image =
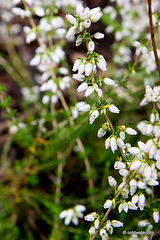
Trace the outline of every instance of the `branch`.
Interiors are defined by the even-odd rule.
[[[159,58],[158,56],[156,43],[155,38],[155,33],[153,24],[152,11],[152,0],[148,0],[148,12],[149,16],[150,28],[151,37],[153,49],[156,63],[159,75],[160,75],[160,67]]]

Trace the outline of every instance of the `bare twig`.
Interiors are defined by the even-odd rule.
[[[148,12],[149,16],[150,28],[151,37],[153,49],[156,63],[159,74],[160,76],[160,67],[159,58],[158,56],[156,43],[155,38],[155,33],[153,24],[152,11],[152,0],[148,0]]]

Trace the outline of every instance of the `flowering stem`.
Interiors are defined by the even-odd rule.
[[[156,43],[155,38],[155,33],[153,24],[152,11],[152,0],[148,0],[148,12],[149,16],[150,28],[151,37],[153,49],[156,63],[159,74],[160,76],[160,65],[158,56]]]
[[[122,188],[119,190],[115,196],[116,199],[121,193],[129,182],[134,176],[139,169],[136,169],[129,177]],[[103,223],[104,223],[112,209],[112,205],[110,208],[109,207],[105,214],[102,220],[99,225],[99,229],[100,229]],[[92,237],[91,240],[94,240],[97,235],[99,231],[98,228]]]
[[[86,157],[84,157],[84,162],[86,170],[88,174],[88,184],[90,189],[93,190],[94,188],[93,180],[91,176],[91,169],[89,161],[90,160]],[[69,111],[70,110],[62,92],[59,88],[58,91],[58,95],[60,99],[62,105],[65,111]],[[83,154],[85,153],[85,149],[82,142],[80,138],[76,138],[76,141],[78,146],[80,150]],[[45,54],[46,51],[42,42],[39,36],[37,36],[37,40],[41,48],[42,48]],[[29,20],[32,28],[36,28],[36,26],[33,17],[31,17],[33,16],[29,17]],[[56,78],[56,75],[52,67],[50,66],[48,66],[52,74],[52,77],[55,78]],[[70,116],[69,119],[70,125],[73,126],[74,126],[74,122],[72,116]],[[25,1],[26,0],[23,0],[23,2],[26,10],[28,7]],[[95,197],[91,196],[91,202],[94,203],[94,198]]]

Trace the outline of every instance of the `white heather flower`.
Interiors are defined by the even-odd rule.
[[[66,38],[70,38],[73,37],[76,32],[76,30],[74,26],[72,26],[72,28],[71,26],[67,32],[66,37]]]
[[[123,223],[119,221],[115,220],[111,220],[113,221],[111,223],[113,227],[123,227]]]
[[[116,180],[111,176],[108,176],[108,181],[110,186],[116,186],[117,184]]]
[[[109,78],[104,78],[104,80],[103,80],[105,84],[111,86],[115,85],[115,81]]]
[[[94,221],[97,214],[95,213],[97,212],[93,212],[93,213],[87,215],[83,218],[87,221]]]
[[[89,86],[86,90],[84,96],[87,97],[91,95],[94,91],[94,87],[93,86]]]
[[[84,73],[85,69],[85,64],[81,62],[80,66],[79,64],[78,74],[80,74]]]
[[[99,32],[98,32],[94,34],[94,38],[99,39],[100,39],[104,38],[104,34]]]
[[[76,22],[76,18],[70,14],[67,14],[66,17],[68,21],[72,24],[74,24]]]
[[[159,222],[159,211],[158,210],[154,210],[153,215],[154,222],[157,223]]]
[[[83,23],[83,25],[85,28],[89,28],[91,25],[91,20],[90,19],[86,19]]]
[[[153,123],[155,122],[155,114],[153,113],[151,113],[150,118],[150,122]]]
[[[139,152],[141,152],[139,148],[135,147],[131,147],[129,148],[128,149],[128,150],[131,154],[136,155],[141,153]]]
[[[95,229],[98,229],[99,228],[99,224],[100,222],[98,218],[94,221],[94,225]]]
[[[157,151],[157,147],[155,145],[151,145],[150,149],[149,150],[149,158],[152,159],[156,153]]]
[[[144,209],[145,203],[145,198],[144,194],[141,194],[139,195],[138,206],[141,211]]]
[[[151,178],[152,171],[150,166],[149,165],[145,167],[143,173],[143,175],[147,181],[148,180]]]
[[[104,136],[106,133],[106,129],[104,129],[103,127],[99,129],[98,132],[97,136],[100,138]]]
[[[146,183],[151,186],[155,186],[159,185],[159,182],[152,178]]]
[[[82,111],[86,112],[90,110],[90,105],[89,104],[85,104],[78,107],[79,112],[80,111]]]
[[[117,138],[117,144],[120,148],[124,148],[125,145],[124,144],[123,140],[121,138]]]
[[[105,229],[101,229],[100,232],[100,236],[102,237],[107,235],[107,234]],[[104,239],[105,239],[105,238],[104,237]]]
[[[93,69],[93,64],[89,62],[89,63],[86,64],[85,68],[85,72],[86,76],[89,76]]]
[[[122,162],[116,161],[114,165],[115,170],[118,170],[126,168],[126,164]]]
[[[101,13],[101,9],[98,7],[91,9],[90,12],[90,18],[92,22],[95,22],[99,21],[99,20],[103,14]]]
[[[32,31],[32,29],[30,27],[26,26],[25,25],[23,29],[26,34],[26,43],[28,44],[36,39],[36,33]]]
[[[107,64],[103,56],[101,55],[99,55],[99,57],[97,61],[97,65],[102,71],[106,71],[107,69],[106,64],[107,66]]]
[[[141,189],[145,189],[146,187],[146,183],[142,181],[138,181],[138,188]]]
[[[117,150],[117,142],[115,137],[111,137],[110,139],[110,143],[111,149],[114,154],[115,150]]]
[[[40,7],[39,8],[38,6],[34,8],[35,14],[40,17],[41,17],[45,16],[45,12],[44,8]]]
[[[141,161],[137,160],[135,161],[133,161],[130,166],[130,170],[133,170],[131,171],[138,169],[141,165]]]
[[[36,66],[40,63],[41,57],[40,59],[40,55],[35,55],[34,58],[32,58],[30,62],[30,66]]]
[[[130,187],[133,188],[137,188],[137,181],[134,179],[132,179],[129,183]]]
[[[153,134],[154,132],[155,137],[159,138],[160,136],[160,126],[159,125],[155,125],[153,129]]]
[[[118,206],[118,210],[120,214],[121,213],[123,209],[123,203],[122,203]]]
[[[128,129],[127,127],[125,131],[130,135],[137,135],[137,131],[132,128],[128,127]]]
[[[81,63],[81,60],[79,59],[77,59],[74,63],[72,70],[75,71],[77,71],[78,70]]]
[[[95,232],[95,228],[93,226],[89,229],[89,233],[93,235]]]
[[[125,140],[125,133],[126,132],[122,131],[120,133],[120,138],[123,140]]]
[[[138,208],[133,202],[129,201],[128,203],[127,201],[128,207],[131,211],[132,210],[137,210]]]
[[[88,48],[89,52],[93,52],[95,48],[95,43],[93,41],[89,41],[88,46]]]
[[[110,208],[112,205],[112,200],[108,200],[110,199],[106,200],[106,201],[103,206],[105,208],[103,209]]]
[[[142,141],[138,141],[137,143],[139,148],[143,151],[146,152],[146,146]]]
[[[89,121],[90,119],[90,124],[92,124],[99,115],[99,111],[97,110],[95,110],[91,113],[90,117]]]
[[[81,35],[79,35],[76,40],[76,44],[74,45],[79,46],[83,41],[83,39]]]
[[[83,8],[82,4],[78,4],[76,7],[76,12],[79,16],[81,12],[84,11],[84,6]]]
[[[73,74],[72,78],[73,78],[78,81],[84,81],[85,76],[82,74]]]
[[[160,150],[159,148],[154,156],[154,159],[158,161],[160,161]]]
[[[79,16],[81,20],[85,20],[89,18],[90,11],[88,7],[84,8],[83,9],[79,14]]]
[[[117,115],[120,111],[115,105],[111,104],[109,107],[109,111],[115,113],[117,113]]]
[[[146,127],[146,135],[148,136],[152,134],[153,129],[153,125],[151,124],[147,124]]]
[[[105,147],[107,150],[110,146],[110,137],[106,139],[105,142]]]
[[[126,177],[129,173],[127,169],[120,169],[119,172],[120,175]]]
[[[134,195],[132,198],[131,202],[134,204],[136,204],[138,202],[139,198],[139,196],[138,195]]]
[[[78,92],[84,91],[88,88],[88,84],[84,82],[82,84],[81,83],[77,89]]]

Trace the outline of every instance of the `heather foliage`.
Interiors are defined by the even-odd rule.
[[[0,58],[2,76],[11,78],[19,94],[18,101],[10,92],[6,83],[2,81],[0,87],[0,101],[2,122],[5,127],[2,131],[6,137],[1,141],[0,184],[0,234],[4,240],[35,239],[58,240],[103,239],[136,239],[149,240],[159,229],[159,211],[160,141],[160,89],[159,82],[160,71],[158,41],[160,37],[159,32],[160,5],[158,1],[125,0],[110,0],[107,6],[97,6],[90,8],[85,2],[74,0],[67,1],[59,0],[11,0],[6,4],[0,3],[1,20],[0,25],[2,38],[0,43],[2,47]]]

